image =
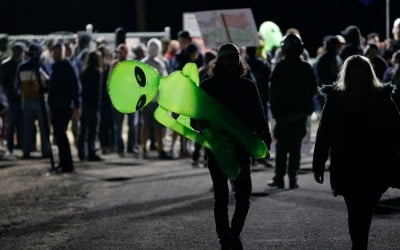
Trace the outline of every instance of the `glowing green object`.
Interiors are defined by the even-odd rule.
[[[226,108],[218,103],[199,87],[199,76],[196,65],[192,63],[186,64],[182,71],[176,71],[165,77],[161,77],[155,69],[148,65],[138,61],[125,61],[118,64],[112,72],[108,89],[111,100],[115,108],[122,113],[130,113],[142,108],[153,99],[158,89],[159,93],[158,102],[159,106],[154,113],[156,120],[165,126],[186,137],[208,148],[212,151],[223,171],[229,178],[236,179],[240,172],[240,167],[234,154],[232,140],[238,143],[255,158],[262,158],[267,157],[269,153],[264,142],[254,134]],[[201,120],[206,120],[210,123],[210,127],[199,132],[190,127],[190,118]],[[180,115],[176,120],[171,116],[171,112]]]
[[[261,25],[259,29],[259,33],[260,33],[264,40],[264,51],[270,52],[274,47],[280,47],[280,44],[282,40],[283,36],[280,29],[278,25],[271,21],[266,21],[261,24]]]

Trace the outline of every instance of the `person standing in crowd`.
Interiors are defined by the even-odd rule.
[[[392,54],[398,50],[400,50],[400,18],[396,18],[393,24],[392,33],[393,35],[393,39],[386,39],[384,43],[385,43],[385,47],[383,53],[382,51],[382,56],[389,64],[392,57]]]
[[[29,59],[20,65],[17,72],[17,84],[21,90],[23,119],[23,157],[25,159],[30,158],[31,149],[35,136],[35,121],[38,120],[40,129],[41,152],[43,158],[49,157],[51,152],[49,137],[48,122],[46,114],[47,110],[44,98],[44,94],[47,89],[46,84],[49,77],[45,70],[45,66],[40,62],[40,58],[42,51],[41,45],[32,42],[28,49],[28,53]]]
[[[274,130],[274,136],[276,139],[275,175],[272,180],[268,182],[268,186],[280,188],[284,188],[284,177],[288,168],[289,184],[289,188],[294,189],[299,187],[297,181],[297,173],[300,165],[302,140],[306,133],[306,125],[308,116],[312,114],[313,110],[313,98],[316,93],[316,80],[311,65],[300,58],[303,52],[303,43],[299,35],[291,34],[284,37],[281,47],[284,58],[276,65],[271,74],[270,83],[269,99],[271,107],[272,114],[276,122]]]
[[[399,110],[400,110],[400,49],[393,54],[391,62],[393,66],[387,69],[384,75],[383,80],[385,83],[389,82],[396,87],[395,89],[392,97],[395,103]]]
[[[325,164],[330,154],[330,181],[334,196],[342,195],[347,206],[349,231],[352,243],[352,249],[367,249],[369,234],[373,212],[382,194],[390,187],[400,187],[399,175],[394,174],[399,165],[396,154],[400,144],[400,115],[391,98],[392,87],[389,85],[383,86],[375,75],[372,66],[367,58],[356,55],[348,58],[342,67],[337,84],[323,89],[327,99],[323,111],[317,134],[313,160],[313,169],[315,180],[322,185],[324,178]]]
[[[343,32],[342,30],[342,34],[346,40],[346,44],[340,53],[340,56],[343,61],[349,57],[349,56],[356,55],[362,55],[363,53],[363,49],[361,41],[362,39],[360,30],[357,26],[353,25],[349,25]]]
[[[100,104],[101,100],[102,67],[101,62],[101,54],[97,51],[92,51],[87,54],[85,65],[82,72],[80,78],[82,86],[82,111],[80,119],[80,130],[78,140],[78,156],[81,161],[87,160],[90,161],[98,161],[103,160],[96,154],[95,147],[95,141],[98,129]]]
[[[259,92],[264,109],[267,120],[268,122],[268,91],[269,87],[268,85],[269,77],[271,72],[271,68],[269,64],[261,58],[257,57],[257,47],[246,47],[246,63],[247,63],[255,81]]]
[[[22,108],[20,88],[16,83],[18,66],[23,60],[25,55],[25,44],[17,42],[12,47],[12,53],[11,57],[5,60],[1,63],[0,72],[0,84],[8,100],[9,106],[8,112],[6,113],[7,127],[6,137],[7,145],[7,151],[6,156],[11,156],[15,147],[14,136],[16,131],[17,139],[17,146],[21,147],[22,143]]]
[[[165,58],[167,62],[167,69],[168,73],[170,73],[174,71],[175,59],[176,54],[179,50],[179,42],[176,40],[171,40],[168,45],[167,51],[165,55]]]
[[[379,49],[377,45],[375,44],[367,44],[367,45],[364,50],[364,56],[368,58],[373,66],[376,75],[380,81],[383,79],[383,76],[388,66],[386,62],[379,54]]]
[[[114,132],[113,111],[113,107],[108,93],[107,82],[110,69],[111,57],[111,53],[106,46],[102,45],[98,49],[101,54],[102,75],[101,78],[102,79],[101,92],[100,115],[99,136],[100,144],[102,149],[102,153],[107,154],[112,152],[114,145]]]
[[[170,159],[171,157],[164,151],[164,147],[163,140],[165,132],[165,128],[161,124],[156,121],[154,117],[154,113],[159,104],[157,104],[158,98],[156,97],[142,110],[143,117],[143,121],[141,135],[141,145],[143,156],[147,158],[147,141],[150,136],[150,130],[153,129],[156,143],[157,143],[158,157],[161,159]],[[164,63],[160,58],[161,52],[161,40],[153,38],[148,41],[147,46],[148,56],[141,61],[153,67],[158,71],[161,76],[166,76],[167,72],[166,67]]]
[[[125,156],[125,149],[124,142],[122,136],[122,131],[124,118],[125,114],[121,113],[114,108],[113,109],[114,131],[114,145],[116,148],[117,153],[121,156]],[[135,133],[137,131],[138,121],[139,118],[137,112],[126,115],[128,116],[128,132],[127,153],[133,153],[133,151],[138,139]],[[120,62],[127,60],[128,50],[127,46],[123,42],[116,47],[117,58],[112,61],[110,68],[110,74],[113,68]]]
[[[244,77],[246,70],[245,62],[240,57],[238,48],[233,44],[223,44],[218,51],[217,59],[210,69],[210,77],[203,81],[200,86],[204,91],[234,114],[262,139],[263,139],[268,147],[271,142],[271,138],[261,102],[257,89],[256,84],[252,81]],[[207,151],[208,159],[208,166],[213,184],[214,196],[214,214],[217,234],[219,238],[222,249],[243,249],[240,237],[248,212],[250,205],[250,198],[252,186],[251,182],[250,169],[251,160],[249,155],[241,146],[233,142],[235,154],[241,167],[239,178],[233,181],[235,193],[236,204],[231,223],[229,223],[228,210],[229,195],[228,178],[222,171],[211,151]],[[201,130],[207,127],[207,121],[198,121],[192,120],[192,124],[196,130]]]
[[[341,66],[343,62],[339,56],[339,54],[342,44],[337,36],[327,36],[324,40],[324,50],[317,58],[313,66],[318,86],[318,87],[322,87],[325,85],[332,85],[336,80]],[[324,99],[322,95],[318,94],[316,96],[317,101],[316,106],[318,107],[318,111],[321,111],[324,103]]]
[[[48,102],[51,113],[51,120],[53,127],[55,140],[58,147],[59,155],[59,164],[56,171],[61,173],[66,172],[66,173],[74,171],[74,167],[71,152],[70,144],[66,133],[70,119],[72,118],[79,119],[81,107],[81,88],[80,83],[72,66],[69,61],[65,59],[65,49],[64,44],[58,43],[53,46],[52,51],[54,62],[52,68],[52,72],[50,76],[49,87]]]
[[[185,30],[181,30],[183,31],[179,31],[177,36],[179,44],[180,50],[175,56],[174,64],[175,62],[174,70],[182,70],[185,64],[190,61],[190,55],[192,51],[193,53],[193,46],[197,46],[198,56],[194,62],[197,66],[199,69],[204,63],[204,59],[202,53],[200,53],[200,49],[199,49],[197,44],[195,44],[192,40],[192,38],[189,32]],[[193,45],[191,46],[188,45]]]

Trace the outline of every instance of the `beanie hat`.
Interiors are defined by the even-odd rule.
[[[230,55],[238,55],[240,54],[239,50],[237,46],[231,43],[228,43],[221,46],[218,51],[217,57],[219,58],[223,56]]]

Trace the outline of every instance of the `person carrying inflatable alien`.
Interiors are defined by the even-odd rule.
[[[265,158],[269,157],[268,149],[271,142],[271,137],[269,129],[255,83],[244,77],[246,70],[245,66],[240,57],[238,48],[232,44],[224,44],[219,49],[217,59],[211,67],[211,77],[205,80],[198,87],[199,79],[196,65],[190,63],[185,65],[182,71],[176,71],[165,77],[161,77],[153,67],[137,61],[126,61],[119,64],[114,68],[109,81],[109,94],[113,104],[118,111],[125,113],[134,112],[142,108],[152,100],[158,91],[159,95],[158,106],[155,112],[155,117],[160,123],[182,135],[205,146],[208,150],[208,166],[213,183],[215,200],[214,213],[216,224],[216,230],[222,247],[236,247],[241,250],[240,232],[241,233],[250,204],[251,186],[250,168],[251,158]],[[236,206],[231,223],[229,223],[228,212],[229,191],[228,178],[232,180],[235,190]],[[172,117],[172,113],[179,114],[177,120]]]

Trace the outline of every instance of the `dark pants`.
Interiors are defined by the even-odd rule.
[[[113,113],[114,127],[114,142],[116,149],[117,153],[123,153],[125,150],[124,142],[122,137],[123,127],[123,122],[125,114],[121,113],[115,109],[114,109]],[[127,115],[128,117],[128,135],[127,148],[127,152],[132,152],[135,145],[137,145],[136,141],[137,139],[137,133],[136,135],[137,129],[136,130],[135,127],[135,123],[137,123],[137,115],[136,113],[132,113]],[[137,124],[136,127],[137,128]]]
[[[68,127],[68,124],[71,119],[72,115],[72,108],[55,109],[51,108],[51,119],[53,127],[55,140],[58,147],[59,153],[59,166],[64,170],[73,170],[73,164],[71,152],[70,145],[66,132]]]
[[[7,129],[6,136],[7,144],[7,148],[10,153],[12,153],[14,148],[14,133],[17,132],[17,144],[22,147],[22,122],[23,118],[22,107],[22,101],[20,100],[9,101],[9,111],[8,109],[6,120],[7,118]]]
[[[276,158],[275,175],[274,180],[277,182],[282,182],[288,168],[288,174],[290,182],[296,182],[297,178],[297,173],[300,167],[301,151],[302,140],[306,133],[306,119],[302,119],[298,121],[277,120],[274,130],[274,136],[276,139]],[[287,164],[288,153],[289,155],[289,160]]]
[[[368,245],[368,239],[371,223],[373,212],[383,192],[375,191],[371,192],[365,191],[357,191],[355,192],[348,192],[343,195],[345,200],[348,212],[348,221],[349,231],[352,243],[352,250],[366,250]]]
[[[98,128],[99,114],[98,109],[89,107],[82,107],[82,112],[80,120],[80,130],[78,142],[78,152],[80,159],[84,159],[88,156],[89,158],[95,156],[95,141],[97,133]]]
[[[100,143],[102,148],[113,148],[114,146],[114,128],[112,107],[110,103],[108,107],[106,104],[102,104],[101,111],[100,121],[99,132],[99,137]]]
[[[239,237],[242,231],[250,205],[250,199],[252,188],[250,173],[250,161],[246,164],[242,164],[241,171],[238,179],[233,181],[232,182],[235,192],[236,203],[234,213],[232,218],[231,225],[229,225],[228,209],[229,197],[228,177],[224,175],[212,153],[207,152],[208,158],[208,167],[212,178],[214,193],[214,214],[217,234],[221,242],[231,241]]]

